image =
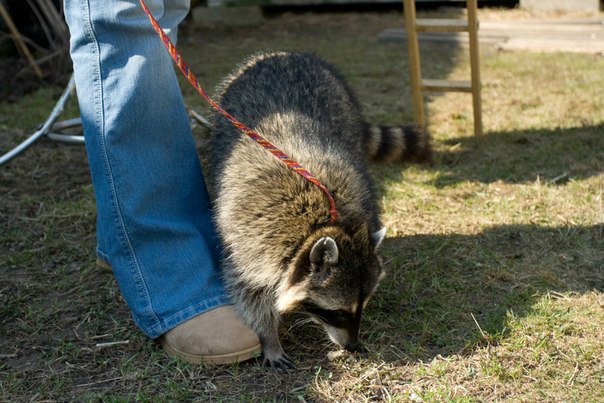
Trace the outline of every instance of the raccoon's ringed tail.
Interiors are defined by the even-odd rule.
[[[241,122],[222,108],[213,100],[207,94],[176,48],[155,19],[143,0],[139,0],[140,3],[155,30],[161,39],[172,58],[190,83],[198,92],[210,105],[224,116],[236,127],[263,147],[295,172],[317,186],[324,192],[328,199],[330,204],[329,214],[330,214],[330,223],[334,223],[338,219],[338,214],[333,197],[329,191],[317,178],[295,161],[263,137],[258,133]]]
[[[429,133],[418,126],[409,124],[400,126],[376,125],[366,124],[365,130],[367,155],[374,161],[388,162],[392,161],[407,162],[431,162],[432,158],[432,152]]]

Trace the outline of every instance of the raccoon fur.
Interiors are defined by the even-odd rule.
[[[216,226],[224,248],[223,276],[232,301],[245,320],[256,332],[261,340],[265,365],[284,370],[295,367],[281,346],[278,333],[279,318],[287,312],[303,312],[323,326],[332,341],[350,351],[358,348],[361,315],[384,272],[376,251],[386,234],[379,221],[379,211],[366,165],[366,159],[425,161],[430,160],[430,144],[426,134],[413,126],[394,128],[369,125],[362,118],[359,106],[348,86],[334,68],[314,55],[280,52],[253,55],[227,77],[219,88],[217,98],[221,107],[261,134],[316,176],[332,193],[340,217],[330,224],[326,197],[319,188],[293,172],[273,156],[242,133],[220,114],[213,116],[213,127],[200,150],[208,187],[214,206]]]

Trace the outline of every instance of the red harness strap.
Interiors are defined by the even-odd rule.
[[[215,109],[223,115],[236,127],[271,153],[282,162],[294,171],[321,189],[328,198],[330,205],[329,213],[331,217],[330,222],[333,224],[338,217],[334,199],[328,189],[312,174],[270,142],[264,138],[257,132],[244,124],[223,109],[214,101],[210,98],[200,84],[195,76],[179,53],[176,48],[160,26],[149,10],[144,0],[140,0],[140,4],[149,18],[151,23],[158,34],[161,38],[167,50],[179,68],[191,84],[208,103]]]

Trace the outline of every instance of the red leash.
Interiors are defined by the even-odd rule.
[[[330,205],[329,213],[331,217],[330,222],[333,224],[338,217],[334,199],[328,189],[317,178],[295,161],[258,133],[241,122],[223,109],[214,101],[210,98],[200,84],[195,76],[170,40],[151,13],[143,0],[140,0],[140,4],[149,18],[151,23],[163,42],[170,55],[190,83],[209,104],[228,119],[236,127],[271,153],[282,162],[294,171],[306,179],[320,188],[328,198]]]

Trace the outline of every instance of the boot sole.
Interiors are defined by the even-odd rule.
[[[170,355],[179,357],[184,360],[191,363],[196,364],[208,363],[218,365],[231,364],[245,361],[257,357],[261,356],[261,345],[258,344],[249,348],[226,354],[208,355],[189,354],[181,351],[171,345],[162,337],[159,342],[163,349]]]

